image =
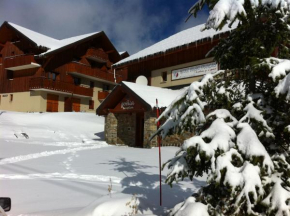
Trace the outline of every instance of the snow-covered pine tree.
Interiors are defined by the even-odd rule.
[[[213,51],[216,60],[224,70],[212,75],[207,75],[199,82],[192,83],[189,88],[166,109],[160,117],[167,119],[155,134],[161,134],[163,138],[171,133],[181,133],[186,130],[194,131],[196,135],[185,141],[175,156],[165,164],[170,168],[166,181],[171,185],[175,181],[208,174],[208,185],[202,188],[198,193],[179,204],[173,209],[171,215],[282,215],[290,216],[290,139],[290,67],[289,52],[290,40],[289,10],[290,2],[282,0],[267,0],[263,1],[245,0],[200,0],[188,11],[195,15],[206,3],[211,10],[205,28],[219,29],[228,23],[238,22],[237,28],[225,39],[221,40],[219,44]]]

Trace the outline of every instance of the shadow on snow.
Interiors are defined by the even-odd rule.
[[[159,193],[160,189],[159,180],[159,175],[145,172],[140,170],[148,168],[154,168],[158,171],[158,166],[152,166],[140,164],[140,161],[128,161],[124,158],[120,158],[119,160],[115,160],[109,161],[109,164],[115,166],[114,170],[125,173],[126,177],[121,180],[121,185],[123,189],[121,192],[127,194],[134,194],[138,195],[140,202],[147,203],[147,204],[139,206],[139,209],[142,213],[146,210],[151,210],[155,214],[159,214],[171,208],[176,204],[184,200],[188,197],[194,193],[193,189],[182,187],[180,183],[174,184],[172,188],[165,183],[166,176],[162,174],[162,202],[164,207],[159,207]],[[203,185],[205,185],[205,182],[194,179],[193,184],[198,188]]]

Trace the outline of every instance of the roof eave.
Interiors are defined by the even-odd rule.
[[[17,29],[11,25],[10,26],[9,22],[5,21],[1,26],[0,28],[4,25],[6,25],[10,28],[17,32],[19,34],[26,39],[35,46],[40,48],[41,47],[45,47],[48,51],[49,49],[49,48],[44,46],[40,46],[35,42],[28,37]]]
[[[67,49],[73,46],[75,46],[82,43],[96,38],[100,36],[105,33],[102,31],[100,32],[98,32],[92,35],[82,39],[69,44],[54,50],[45,54],[38,54],[40,55],[34,57],[38,58],[46,58],[57,53]]]
[[[178,49],[180,50],[186,47],[190,46],[194,44],[199,45],[202,41],[207,40],[207,41],[211,41],[224,34],[226,34],[231,31],[227,31],[225,32],[224,32],[214,35],[212,38],[210,37],[203,38],[199,40],[191,42],[187,44],[181,45],[183,46],[178,46],[170,48],[164,52],[162,51],[148,55],[144,56],[140,58],[133,59],[123,63],[118,64],[118,63],[113,64],[112,67],[113,68],[124,67],[130,64],[132,64],[142,62],[154,57],[157,57],[162,55],[167,54],[171,51]]]
[[[111,100],[111,97],[112,99],[114,95],[114,91],[116,91],[119,89],[117,88],[123,87],[127,93],[134,95],[132,96],[137,98],[146,109],[146,111],[148,111],[152,110],[152,107],[138,95],[130,88],[124,83],[122,82],[118,84],[109,95],[105,99],[96,110],[96,115],[105,115],[109,114],[107,113],[102,112],[107,101]]]

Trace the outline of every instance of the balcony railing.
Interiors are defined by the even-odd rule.
[[[27,54],[29,55],[20,55],[7,57],[3,59],[3,62],[6,69],[11,70],[20,70],[34,68],[40,67],[40,65],[36,63],[36,62],[33,55]]]
[[[104,100],[110,93],[110,91],[98,91],[98,100]]]
[[[58,81],[54,81],[50,79],[48,79],[44,77],[36,77],[38,78],[34,78],[30,79],[30,81],[29,86],[31,90],[36,89],[42,89],[40,88],[51,90],[63,92],[80,95],[91,97],[93,96],[93,90],[94,89],[77,86],[71,83],[64,82]]]
[[[88,56],[97,57],[106,61],[108,60],[108,54],[103,51],[102,49],[98,49],[90,48],[89,50],[88,48],[86,55]]]
[[[126,80],[126,77],[116,73],[116,77],[114,78],[114,73],[110,70],[107,72],[100,70],[102,69],[96,68],[91,68],[90,66],[76,62],[71,62],[57,69],[56,71],[63,72],[73,73],[73,72],[97,78],[112,82],[115,82],[115,78],[116,78],[116,82],[118,83]]]

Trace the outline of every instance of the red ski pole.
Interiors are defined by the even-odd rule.
[[[159,149],[159,172],[160,188],[160,206],[162,206],[162,188],[161,173],[161,136],[159,135],[158,134],[157,138]],[[158,99],[156,99],[156,114],[157,118],[159,118],[160,112],[158,105]],[[160,123],[158,120],[157,125],[157,130],[160,126]]]

